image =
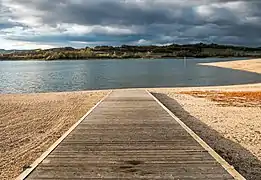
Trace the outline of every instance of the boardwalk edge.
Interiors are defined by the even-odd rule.
[[[28,177],[35,168],[51,153],[66,137],[82,122],[90,113],[106,99],[112,92],[111,90],[107,95],[106,95],[94,106],[80,119],[67,131],[50,147],[38,158],[30,165],[30,168],[28,168],[19,175],[15,180],[22,180]]]
[[[217,162],[221,164],[224,169],[237,180],[246,180],[239,172],[235,170],[233,166],[232,166],[227,162],[218,154],[204,141],[192,130],[175,115],[161,102],[151,93],[147,90],[146,91],[158,104],[174,118],[189,134],[201,145],[204,149],[208,151],[208,152]]]

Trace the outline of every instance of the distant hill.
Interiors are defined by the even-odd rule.
[[[72,51],[76,50],[75,48],[71,47],[60,47],[58,48],[54,48],[42,50],[40,49],[24,50],[19,50],[15,49],[11,50],[0,49],[0,54],[7,54],[22,53],[30,53],[42,51],[46,51],[59,52],[68,51]]]
[[[6,54],[15,53],[24,52],[33,51],[31,50],[17,50],[13,49],[15,50],[10,50],[0,49],[0,54]]]
[[[88,47],[77,49],[70,47],[64,47],[41,50],[42,49],[30,50],[0,50],[0,60],[16,60],[39,59],[45,60],[68,59],[108,59],[112,58],[116,59],[133,58],[166,58],[193,57],[197,58],[214,57],[261,57],[261,48],[259,47],[254,48],[252,47],[235,46],[229,45],[209,44],[200,43],[196,44],[187,44],[183,45],[177,44],[173,44],[165,46],[157,46],[153,45],[149,46],[136,46],[124,45],[116,47],[114,46],[97,46],[92,48]]]

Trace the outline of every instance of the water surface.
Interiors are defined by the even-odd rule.
[[[185,64],[183,60],[177,59],[147,59],[125,60],[76,60],[54,61],[0,61],[0,93],[21,93],[44,92],[72,91],[81,90],[106,89],[123,88],[156,87],[176,87],[229,85],[253,83],[261,83],[261,74],[230,69],[198,65],[197,63],[213,62],[218,61],[227,61],[227,59],[187,59]]]

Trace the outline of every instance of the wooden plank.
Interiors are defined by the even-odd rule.
[[[156,100],[143,90],[119,90],[113,92],[79,123],[77,127],[64,138],[59,144],[27,177],[27,179],[77,179],[81,178],[88,179],[234,179],[209,152],[182,127],[165,109],[160,106]]]

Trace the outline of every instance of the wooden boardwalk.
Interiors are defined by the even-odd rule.
[[[30,173],[26,179],[128,179],[234,179],[230,173],[223,168],[217,160],[210,155],[208,151],[204,148],[148,93],[142,90],[121,90],[114,91],[91,112],[61,143]]]

